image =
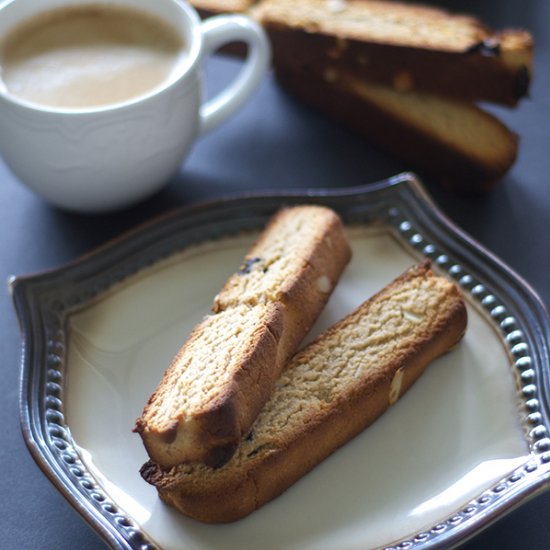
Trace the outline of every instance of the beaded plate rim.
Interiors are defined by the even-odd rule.
[[[21,330],[22,342],[20,388],[20,418],[23,436],[34,459],[53,484],[112,548],[145,550],[155,547],[137,523],[107,495],[80,459],[63,414],[63,386],[65,363],[65,320],[70,313],[96,298],[117,282],[193,243],[218,237],[237,225],[241,229],[259,228],[272,213],[283,205],[307,202],[327,205],[339,212],[347,223],[381,222],[390,226],[398,237],[423,257],[431,259],[438,269],[448,273],[491,319],[505,343],[514,366],[525,437],[529,451],[526,461],[509,475],[439,523],[402,540],[389,542],[385,550],[450,548],[459,544],[550,485],[550,382],[548,378],[550,322],[544,305],[525,281],[451,222],[434,204],[415,175],[404,173],[380,182],[353,188],[243,195],[183,208],[159,217],[127,233],[81,258],[57,269],[39,274],[11,278],[10,287]]]

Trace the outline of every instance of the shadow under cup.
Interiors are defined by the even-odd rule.
[[[202,131],[201,108],[202,99],[201,62],[207,53],[205,25],[191,7],[177,0],[126,0],[85,2],[76,0],[51,0],[46,10],[34,0],[11,0],[0,9],[0,36],[4,36],[23,23],[47,11],[91,6],[99,10],[114,6],[119,10],[137,10],[161,20],[175,30],[183,43],[183,54],[179,56],[169,76],[147,92],[123,101],[91,107],[54,107],[30,102],[9,92],[4,84],[0,83],[0,151],[6,163],[19,179],[52,204],[70,210],[93,212],[112,210],[136,203],[157,191],[179,168],[188,150]],[[263,72],[268,65],[264,58]]]

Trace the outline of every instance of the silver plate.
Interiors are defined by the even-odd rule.
[[[117,548],[238,548],[260,546],[267,548],[449,548],[455,546],[530,497],[547,488],[550,468],[549,407],[549,318],[542,304],[524,281],[445,218],[412,175],[406,174],[360,188],[267,196],[249,196],[204,204],[170,213],[57,270],[12,281],[11,286],[23,336],[20,413],[24,436],[34,459],[57,488],[110,545]],[[465,340],[458,349],[437,361],[401,401],[365,432],[337,452],[280,497],[242,521],[224,526],[204,526],[177,514],[159,501],[154,490],[142,481],[137,470],[146,457],[138,437],[131,434],[132,422],[186,333],[207,310],[213,295],[240,260],[259,228],[281,206],[307,202],[328,205],[340,213],[348,227],[355,257],[312,333],[319,332],[418,259],[429,257],[437,270],[458,282],[467,300],[471,320]]]

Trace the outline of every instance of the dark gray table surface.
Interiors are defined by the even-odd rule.
[[[328,121],[281,92],[270,74],[250,103],[235,118],[199,142],[178,175],[163,191],[143,204],[114,215],[82,216],[55,210],[20,184],[0,160],[0,265],[2,281],[15,274],[26,274],[55,267],[80,255],[124,231],[164,211],[193,202],[246,191],[336,187],[364,184],[384,178],[410,168],[377,150],[362,139]],[[514,110],[498,109],[498,113],[521,137],[520,155],[515,167],[492,193],[484,197],[459,197],[443,190],[435,181],[424,180],[432,197],[450,218],[513,268],[530,283],[548,308],[550,301],[550,3],[545,0],[508,1],[486,0],[481,2],[452,0],[438,3],[480,15],[494,27],[522,26],[533,31],[536,41],[536,69],[531,98]],[[4,284],[0,313],[1,346],[0,387],[4,431],[0,447],[0,548],[13,549],[99,549],[105,545],[41,473],[29,455],[20,432],[18,413],[18,394],[20,335],[8,291]],[[550,549],[550,493],[538,496],[463,545],[465,549]],[[213,90],[235,74],[238,64],[226,59],[215,59],[208,64],[208,84]]]

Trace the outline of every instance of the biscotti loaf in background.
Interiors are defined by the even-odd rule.
[[[244,13],[256,19],[269,33],[275,66],[294,70],[305,69],[323,71],[327,63],[337,63],[338,67],[354,73],[367,81],[393,87],[397,91],[416,90],[471,101],[486,101],[512,106],[528,94],[533,71],[533,36],[525,29],[492,30],[475,16],[453,13],[447,10],[419,3],[369,0],[191,0],[191,4],[205,17],[222,13]],[[242,48],[223,51],[243,53]]]
[[[274,67],[280,81],[288,91],[332,118],[359,132],[370,141],[425,175],[435,177],[449,188],[462,192],[482,192],[492,189],[514,164],[518,150],[518,137],[495,117],[476,106],[476,102],[490,102],[513,106],[528,95],[533,69],[533,37],[528,31],[519,29],[493,31],[475,16],[452,13],[441,8],[409,2],[378,0],[247,0],[234,10],[246,13],[261,23],[269,34],[272,45]],[[210,13],[218,13],[224,9],[222,0],[192,0],[198,3],[209,1]]]
[[[269,401],[229,462],[217,470],[198,464],[181,464],[166,471],[149,461],[140,470],[144,479],[156,487],[161,499],[184,514],[204,522],[228,522],[244,517],[281,493],[325,458],[373,422],[409,388],[432,360],[449,350],[459,342],[466,329],[467,315],[464,303],[456,284],[434,274],[428,264],[424,263],[407,271],[347,317],[329,329],[293,358],[282,374]]]
[[[461,192],[484,192],[490,190],[510,168],[516,160],[518,145],[518,137],[495,117],[472,104],[419,92],[397,92],[390,87],[367,83],[333,67],[327,68],[323,75],[309,74],[304,71],[295,72],[281,69],[277,71],[278,80],[286,90],[324,114],[367,137],[370,142],[381,147],[420,172],[434,177],[448,188]]]
[[[229,459],[242,437],[246,435],[259,412],[268,399],[283,366],[293,354],[326,303],[351,254],[341,221],[335,212],[327,208],[307,205],[284,209],[275,215],[247,256],[238,272],[230,278],[215,301],[213,313],[197,326],[170,365],[136,423],[135,431],[139,432],[150,458],[165,468],[191,459],[216,467]]]
[[[270,36],[275,66],[295,70],[304,69],[322,71],[328,63],[337,63],[339,68],[367,81],[391,86],[397,91],[417,90],[465,100],[481,100],[512,105],[527,94],[533,66],[533,42],[530,34],[522,30],[493,31],[473,16],[454,14],[442,9],[411,3],[371,0],[260,0],[248,12],[261,23]]]

